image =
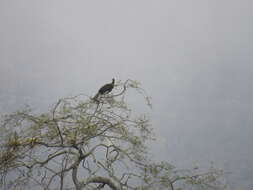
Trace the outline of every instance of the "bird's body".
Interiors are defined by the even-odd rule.
[[[98,93],[103,94],[105,94],[111,92],[114,86],[115,79],[112,79],[112,83],[110,83],[106,84],[99,89]]]
[[[106,94],[110,92],[111,92],[114,87],[115,79],[113,78],[111,83],[106,84],[101,87],[98,92],[94,97],[95,98],[93,98],[96,102],[98,97],[100,95]]]

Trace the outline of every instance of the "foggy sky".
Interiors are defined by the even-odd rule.
[[[233,190],[241,189],[248,190],[253,190],[253,154],[252,143],[253,131],[252,127],[253,67],[253,45],[252,0],[181,0],[177,1],[167,0],[105,0],[84,1],[52,0],[45,0],[41,1],[31,0],[16,1],[0,0],[0,112],[14,111],[26,103],[35,108],[46,109],[60,97],[84,93],[91,96],[96,93],[97,89],[103,84],[111,81],[112,76],[119,80],[125,80],[129,78],[139,81],[152,98],[154,107],[151,113],[152,122],[159,138],[160,158],[179,164],[186,165],[198,162],[207,164],[212,161],[225,170],[232,173],[227,175],[228,181]],[[138,107],[141,103],[132,99]]]

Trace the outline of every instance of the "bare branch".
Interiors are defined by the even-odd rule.
[[[120,190],[120,188],[110,179],[105,177],[97,176],[95,177],[93,177],[88,179],[83,183],[81,187],[84,188],[87,184],[94,183],[106,184],[107,185],[112,189],[115,190]]]
[[[53,109],[52,116],[53,114],[53,120],[57,128],[58,132],[59,135],[61,140],[61,144],[63,144],[63,139],[60,128],[59,127],[57,120],[55,119],[55,115],[56,111],[62,100],[60,99],[56,104],[54,108]]]

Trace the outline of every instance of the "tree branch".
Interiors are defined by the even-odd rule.
[[[95,176],[97,177],[94,177],[87,179],[87,181],[82,184],[81,187],[82,188],[83,188],[87,185],[91,183],[97,183],[104,184],[108,185],[111,189],[116,190],[120,190],[120,188],[109,178],[99,176]]]

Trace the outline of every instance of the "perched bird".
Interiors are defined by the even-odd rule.
[[[99,95],[107,94],[112,91],[112,90],[114,87],[115,79],[113,78],[111,83],[106,84],[101,87],[98,91],[97,94],[92,98],[96,101],[99,101],[96,99],[100,96]]]

